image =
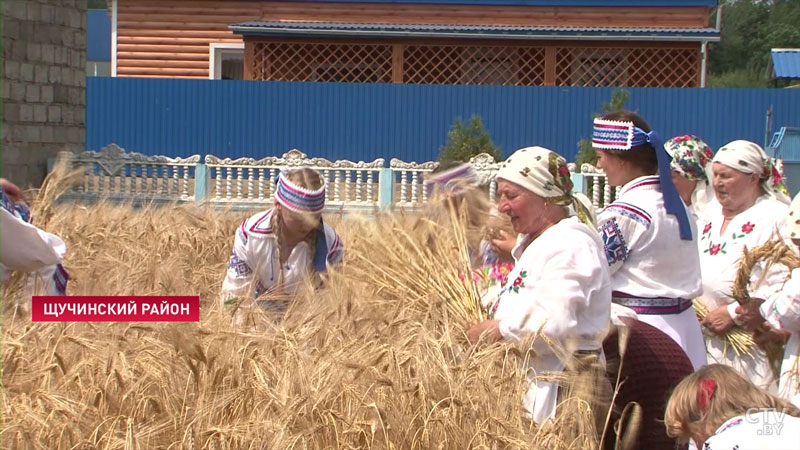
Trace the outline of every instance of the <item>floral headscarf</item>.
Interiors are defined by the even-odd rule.
[[[559,205],[570,207],[570,214],[578,216],[579,220],[587,225],[594,226],[595,218],[591,204],[586,196],[581,193],[572,193],[573,185],[570,172],[563,157],[552,151],[542,147],[528,147],[516,151],[501,164],[496,179],[504,179],[514,183],[538,195],[546,200]]]
[[[768,156],[760,146],[752,142],[744,140],[735,140],[720,148],[713,160],[743,173],[760,173],[761,186],[767,196],[774,198],[785,204],[790,204],[791,200],[788,191],[783,182],[783,176],[775,159]]]
[[[714,197],[712,163],[714,156],[713,150],[701,139],[692,135],[682,135],[673,138],[665,142],[664,146],[667,152],[672,156],[671,169],[687,179],[697,181],[697,184],[691,198],[691,205],[698,214]]]

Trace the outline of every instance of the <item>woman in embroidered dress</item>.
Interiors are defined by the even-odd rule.
[[[775,379],[764,351],[755,347],[750,354],[737,355],[726,343],[724,336],[735,324],[737,302],[731,296],[743,248],[753,249],[767,242],[775,235],[785,237],[784,221],[788,208],[789,199],[771,160],[757,144],[738,139],[720,148],[713,160],[714,184],[717,200],[708,206],[701,223],[699,246],[703,283],[703,294],[699,299],[709,310],[702,323],[706,330],[706,344],[709,361],[729,365],[759,386],[769,390],[775,390]],[[780,288],[788,275],[787,271],[775,266],[759,286],[754,286],[750,297],[769,298]],[[762,273],[762,266],[758,264],[752,270],[752,280],[760,280]]]
[[[50,296],[65,296],[69,277],[62,265],[67,246],[61,238],[38,228],[31,224],[31,215],[22,195],[22,191],[15,185],[4,179],[0,179],[1,212],[2,216],[0,243],[0,277],[4,284],[10,280],[13,271],[28,272],[26,296],[35,295],[37,283],[43,283],[44,290],[42,294]]]
[[[746,329],[755,331],[755,341],[760,344],[766,340],[773,340],[779,343],[788,342],[785,347],[780,372],[778,391],[779,396],[790,401],[800,409],[800,268],[793,270],[790,278],[783,287],[772,297],[763,302],[754,298],[746,304],[736,308],[737,318]],[[786,217],[786,230],[794,246],[800,247],[800,194],[793,199]]]
[[[619,197],[598,214],[598,229],[604,242],[605,252],[611,275],[613,303],[634,310],[639,319],[663,331],[682,347],[696,369],[706,364],[702,333],[691,300],[701,292],[699,263],[694,236],[696,228],[677,192],[671,178],[670,157],[648,124],[637,114],[627,111],[618,111],[594,121],[593,145],[598,155],[598,167],[604,169],[610,186],[621,186]]]
[[[237,231],[222,290],[224,304],[238,303],[236,299],[243,302],[241,306],[253,306],[255,297],[267,293],[275,297],[289,298],[307,277],[324,272],[328,264],[341,262],[344,246],[333,228],[322,222],[322,212],[325,200],[325,187],[321,175],[312,169],[304,168],[279,173],[273,208],[256,214],[242,222]],[[283,302],[278,304],[270,301],[261,306],[282,312],[287,305]]]
[[[671,165],[673,182],[684,203],[688,206],[693,218],[697,222],[708,204],[715,199],[712,183],[713,178],[712,163],[714,155],[713,151],[707,144],[697,137],[692,135],[675,136],[664,143],[665,148],[672,158]]]
[[[777,397],[756,386],[728,366],[717,364],[711,364],[684,378],[675,389],[669,399],[664,420],[668,434],[685,442],[691,439],[700,444],[703,450],[760,450],[764,449],[777,450],[797,449],[800,442],[800,410],[785,400]]]
[[[539,147],[529,147],[517,151],[501,164],[498,174],[499,211],[509,216],[514,229],[518,234],[517,243],[512,253],[516,263],[495,299],[489,305],[489,319],[469,327],[466,333],[470,342],[476,342],[482,337],[490,341],[505,340],[522,341],[528,336],[535,336],[533,343],[534,356],[530,359],[529,388],[524,400],[524,406],[536,423],[542,424],[554,415],[558,396],[558,383],[542,378],[565,369],[565,362],[546,341],[554,342],[569,354],[586,355],[598,360],[603,339],[609,326],[610,290],[608,271],[599,237],[593,228],[593,219],[588,200],[584,195],[572,193],[571,177],[564,158],[549,150]],[[606,409],[598,408],[604,415]]]

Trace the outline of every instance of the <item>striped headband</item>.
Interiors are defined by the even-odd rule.
[[[325,202],[325,188],[324,183],[318,190],[308,190],[293,183],[287,178],[285,170],[278,175],[277,188],[275,198],[277,202],[294,212],[307,213],[318,213],[322,212]]]
[[[599,119],[594,119],[592,142],[593,147],[600,149],[626,151],[634,147],[651,142],[651,133],[648,133],[637,127],[631,122],[618,121]]]

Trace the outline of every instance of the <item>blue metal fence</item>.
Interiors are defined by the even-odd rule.
[[[591,116],[610,100],[613,88],[588,88],[309,83],[117,78],[89,78],[87,82],[86,149],[95,150],[113,142],[129,150],[151,155],[187,156],[195,153],[228,157],[280,155],[294,147],[313,157],[369,161],[379,158],[424,161],[435,159],[455,120],[479,114],[495,143],[501,147],[505,155],[522,146],[537,145],[548,147],[573,160],[577,152],[577,142],[591,133]],[[631,88],[627,107],[639,111],[665,139],[678,134],[697,134],[715,148],[735,139],[749,139],[764,145],[766,134],[766,112],[771,108],[774,130],[781,126],[800,126],[800,90]]]

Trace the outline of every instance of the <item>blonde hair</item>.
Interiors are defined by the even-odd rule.
[[[774,408],[783,411],[792,416],[800,417],[800,411],[788,401],[777,397],[756,386],[729,367],[721,364],[712,364],[702,368],[684,378],[675,388],[668,401],[664,419],[667,432],[669,436],[684,442],[692,438],[698,441],[712,435],[722,424],[731,418],[744,415],[750,408]],[[715,388],[704,411],[701,406],[698,393],[704,380],[713,380]]]

